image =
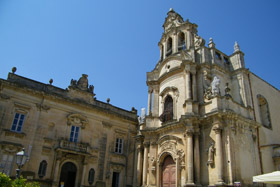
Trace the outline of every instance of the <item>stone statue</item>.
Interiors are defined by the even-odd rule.
[[[234,52],[239,52],[240,51],[240,47],[237,42],[238,41],[235,41],[234,48]]]
[[[205,45],[205,40],[199,36],[197,35],[196,34],[194,39],[195,49],[201,48],[200,47]]]
[[[220,83],[220,79],[216,76],[215,75],[211,84],[211,91],[213,96],[219,95],[220,93],[220,88],[219,87]]]
[[[214,161],[214,151],[215,153],[214,143],[212,143],[209,148],[207,152],[208,152],[208,159],[207,164],[209,167],[209,164],[212,168],[213,167]]]
[[[84,91],[87,91],[88,87],[88,78],[87,80],[88,75],[84,74],[82,74],[82,77],[78,80],[77,84],[78,88]]]
[[[70,86],[71,85],[72,86],[76,86],[77,82],[76,80],[72,79],[71,80]]]
[[[95,86],[91,85],[89,87],[89,92],[92,93],[94,92],[94,87]]]

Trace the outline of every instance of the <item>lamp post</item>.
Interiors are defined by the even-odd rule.
[[[16,155],[16,164],[18,165],[18,169],[16,169],[16,178],[19,178],[20,176],[21,169],[25,163],[27,159],[27,154],[26,156],[25,150],[26,149],[22,148],[22,151],[18,152]]]

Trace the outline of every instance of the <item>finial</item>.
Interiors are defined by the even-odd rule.
[[[170,7],[169,12],[173,12],[174,11],[172,7],[171,9]]]
[[[240,51],[240,47],[237,42],[238,41],[235,41],[234,48],[234,52],[236,52]]]
[[[110,98],[107,98],[107,102],[109,105],[110,99]]]
[[[12,73],[14,74],[16,72],[17,68],[15,67],[12,68]]]
[[[53,81],[53,79],[50,79],[49,82],[50,85],[52,85]]]
[[[215,43],[213,42],[213,38],[211,36],[209,39],[209,43],[208,44],[209,48],[215,48]]]
[[[213,38],[211,36],[209,39],[209,44],[212,44],[213,42]]]

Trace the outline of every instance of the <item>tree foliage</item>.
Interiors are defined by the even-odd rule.
[[[40,187],[39,183],[35,182],[26,182],[28,181],[21,176],[20,178],[13,180],[12,180],[5,174],[0,172],[0,186],[3,187]]]

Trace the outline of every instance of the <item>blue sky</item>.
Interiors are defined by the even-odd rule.
[[[238,41],[241,49],[245,54],[246,67],[275,87],[279,89],[280,49],[280,40],[279,36],[280,30],[280,0],[263,1],[243,0],[227,1],[179,0],[175,1],[167,0],[113,0],[109,1],[85,0],[0,0],[0,78],[6,79],[8,73],[16,65],[18,74],[45,83],[52,77],[54,81],[52,85],[63,88],[67,88],[71,79],[79,79],[82,73],[88,74],[89,83],[94,85],[97,99],[106,102],[107,97],[111,99],[111,104],[129,110],[134,106],[139,112],[141,107],[147,107],[147,98],[146,73],[154,68],[159,58],[159,50],[157,45],[163,31],[162,27],[166,14],[171,7],[183,17],[198,25],[198,34],[208,42],[211,36],[216,44],[216,48],[229,55],[233,52],[234,41]]]

